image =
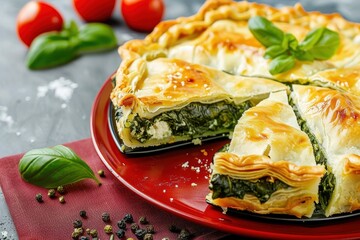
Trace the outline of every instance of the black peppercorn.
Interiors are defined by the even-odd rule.
[[[147,233],[151,233],[151,234],[155,233],[154,226],[152,225],[147,225],[146,227],[146,231]]]
[[[108,212],[104,212],[103,214],[102,212],[102,220],[106,223],[110,222],[110,214]]]
[[[134,233],[139,229],[139,225],[136,223],[132,223],[130,227],[131,231]]]
[[[120,239],[124,238],[125,236],[125,230],[123,229],[119,229],[116,233],[117,237]]]
[[[41,193],[37,193],[39,194],[36,194],[35,199],[39,202],[43,202],[42,194]]]
[[[127,223],[133,223],[133,218],[132,214],[125,214],[124,218],[122,219]]]
[[[170,225],[169,227],[169,231],[175,233],[180,233],[181,229],[174,225]]]
[[[81,235],[80,240],[88,240],[90,239],[86,236],[82,236]]]
[[[126,224],[124,220],[121,220],[117,222],[117,227],[118,225],[119,229],[124,229],[125,231],[126,227]]]
[[[79,213],[80,217],[85,218],[87,217],[86,212],[85,210],[81,210]]]
[[[145,216],[141,216],[139,219],[139,223],[142,224],[148,224],[149,223],[146,217]]]
[[[55,189],[49,189],[48,192],[48,196],[51,198],[55,198],[56,194]]]
[[[144,229],[139,229],[135,231],[135,236],[138,238],[136,239],[143,240],[146,233],[146,230]]]
[[[186,229],[182,229],[179,234],[177,238],[179,240],[188,240],[192,239],[192,234]]]
[[[153,240],[153,235],[151,233],[147,233],[147,235],[146,233],[143,239],[144,240]]]
[[[73,223],[73,227],[76,228],[81,228],[82,226],[82,221],[77,219],[77,221],[76,219]]]

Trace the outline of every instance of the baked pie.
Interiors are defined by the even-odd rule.
[[[326,216],[353,211],[360,209],[360,82],[360,25],[347,21],[338,14],[324,14],[317,12],[306,12],[299,3],[292,7],[276,8],[263,4],[225,0],[207,0],[196,15],[161,22],[148,36],[141,40],[130,40],[118,48],[122,61],[114,77],[111,95],[116,126],[124,148],[137,149],[162,146],[183,141],[194,141],[211,136],[231,135],[231,143],[215,154],[209,187],[210,192],[206,199],[208,203],[221,207],[249,211],[261,214],[287,214],[299,217],[311,217],[316,210]],[[286,51],[285,58],[291,53],[302,61],[293,61],[290,69],[272,74],[270,70],[274,60],[267,58],[269,46],[264,46],[251,30],[248,23],[255,17],[261,17],[268,20],[288,37],[287,43],[291,48]],[[327,41],[314,33],[313,29],[326,29],[338,37],[338,43],[332,56],[327,58],[310,58],[306,55],[298,56],[294,49],[306,50],[305,43],[315,45],[310,40]],[[317,44],[313,51],[327,54],[326,45]]]

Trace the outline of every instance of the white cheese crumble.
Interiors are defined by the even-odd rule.
[[[163,139],[167,137],[171,136],[171,130],[169,126],[166,122],[162,121],[158,121],[150,127],[148,131],[149,134],[152,135],[151,139]]]

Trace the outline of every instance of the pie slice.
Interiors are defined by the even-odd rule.
[[[288,102],[286,91],[281,92],[273,93],[269,97],[245,112],[236,125],[231,142],[227,150],[216,153],[214,157],[210,185],[211,192],[207,197],[208,202],[217,206],[239,210],[245,210],[261,214],[287,214],[299,217],[311,217],[315,209],[315,204],[318,200],[318,186],[321,178],[325,172],[324,167],[316,164],[311,142],[307,134],[300,129],[296,116]]]
[[[231,75],[215,69],[172,58],[157,58],[149,61],[142,59],[138,59],[128,66],[129,72],[116,79],[117,84],[112,93],[112,99],[116,107],[116,122],[119,133],[126,147],[135,148],[159,145],[227,133],[231,132],[243,112],[250,107],[269,95],[268,93],[288,89],[288,87],[280,83],[261,78],[254,78]]]
[[[323,206],[326,217],[335,214],[354,211],[360,209],[360,140],[360,100],[359,96],[326,88],[294,85],[292,97],[297,108],[308,128],[313,134],[313,138],[317,141],[318,149],[323,149],[324,153],[321,158],[325,158],[325,162],[327,166],[327,179],[323,182],[324,188],[331,189],[326,196],[329,199],[324,199]]]

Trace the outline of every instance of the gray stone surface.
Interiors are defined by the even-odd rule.
[[[27,48],[20,43],[16,35],[15,26],[17,13],[27,1],[23,0],[7,0],[1,2],[0,14],[1,18],[0,25],[0,148],[0,158],[9,155],[24,152],[34,148],[45,147],[90,137],[90,113],[93,101],[100,88],[109,75],[115,71],[121,62],[116,50],[98,54],[91,54],[81,57],[66,65],[48,70],[34,71],[28,70],[25,64]],[[360,1],[342,0],[344,1],[327,0],[317,1],[303,0],[302,3],[307,10],[320,10],[324,12],[330,12],[339,11],[352,21],[359,21]],[[166,0],[166,19],[190,15],[197,11],[203,1],[196,0],[186,1]],[[0,190],[0,239],[17,239],[16,233],[3,196]],[[118,0],[112,24],[118,38],[119,45],[132,38],[142,38],[144,34],[131,31],[125,25],[120,17],[119,8],[120,3]],[[48,0],[58,8],[67,21],[73,19],[81,25],[83,23],[72,9],[71,0],[63,1]],[[62,98],[56,95],[51,84],[58,83],[60,79],[68,79],[72,85],[66,88],[72,94]],[[269,1],[258,1],[265,2],[276,6],[293,5],[296,1]],[[47,90],[46,95],[43,90]]]

